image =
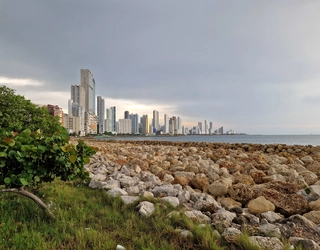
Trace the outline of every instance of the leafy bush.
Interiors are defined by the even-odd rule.
[[[16,132],[9,132],[4,129],[0,129],[0,185],[5,185],[5,187],[15,187],[28,186],[35,187],[42,182],[52,182],[56,177],[60,177],[64,181],[77,179],[88,180],[89,176],[83,165],[89,162],[91,156],[95,153],[94,149],[86,145],[83,141],[79,141],[77,145],[68,143],[69,138],[67,134],[63,132],[57,132],[48,137],[39,130],[32,132],[29,128],[20,133]]]
[[[62,127],[57,118],[50,115],[48,111],[45,107],[39,107],[27,100],[22,95],[16,95],[13,90],[5,86],[0,86],[0,185],[5,187],[0,192],[14,192],[25,196],[33,200],[47,213],[49,217],[53,218],[54,216],[44,203],[36,196],[23,188],[27,186],[33,188],[37,187],[41,182],[52,182],[56,177],[60,177],[62,181],[75,180],[89,180],[89,173],[85,170],[84,165],[89,162],[91,156],[95,153],[94,149],[86,145],[83,141],[79,141],[77,145],[69,144],[69,137],[66,129]]]
[[[48,111],[46,107],[41,107],[34,104],[29,100],[26,100],[24,96],[19,95],[15,94],[15,91],[5,86],[0,86],[0,127],[4,128],[8,131],[15,131],[20,132],[26,129],[30,129],[32,131],[36,131],[40,129],[45,133],[49,134],[64,129],[59,122],[57,117],[51,116]]]

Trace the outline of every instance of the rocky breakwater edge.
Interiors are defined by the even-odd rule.
[[[89,187],[94,188],[105,189],[110,196],[120,196],[125,203],[130,203],[136,201],[145,196],[157,197],[173,205],[181,207],[181,212],[200,223],[209,224],[214,227],[218,234],[231,244],[236,244],[237,236],[241,234],[243,230],[250,232],[250,241],[263,249],[283,249],[285,244],[290,244],[292,250],[301,245],[303,249],[320,249],[320,147],[295,145],[293,146],[276,144],[272,145],[246,144],[209,143],[150,141],[113,141],[85,140],[87,144],[99,149],[86,167],[92,177]],[[150,216],[154,210],[154,203],[143,201],[136,207],[141,216]],[[187,236],[192,236],[190,232],[182,231]]]

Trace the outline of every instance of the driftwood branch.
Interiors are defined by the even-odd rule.
[[[35,202],[45,213],[50,219],[54,219],[54,215],[52,213],[45,204],[39,197],[28,191],[23,188],[25,187],[20,187],[22,188],[14,188],[0,189],[0,192],[10,192],[22,195],[28,198],[29,198]]]

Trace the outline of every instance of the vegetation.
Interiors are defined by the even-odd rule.
[[[56,220],[48,222],[42,214],[34,213],[38,208],[35,204],[22,197],[6,193],[0,194],[0,209],[1,213],[0,222],[0,232],[2,236],[0,242],[0,249],[88,249],[115,249],[118,244],[124,246],[127,250],[136,249],[225,249],[210,227],[201,227],[185,217],[168,218],[167,214],[174,208],[157,202],[155,214],[148,218],[140,217],[136,208],[137,202],[130,205],[123,204],[120,198],[110,198],[105,191],[90,189],[78,182],[63,182],[57,179],[52,184],[42,183],[36,191],[38,196],[44,197],[50,205],[56,216]],[[184,238],[175,230],[176,228],[192,230],[194,238]]]
[[[20,132],[26,129],[30,129],[32,131],[36,131],[40,129],[46,134],[50,134],[63,129],[58,120],[58,118],[50,115],[46,107],[36,106],[38,105],[33,104],[30,100],[26,100],[23,96],[15,94],[15,91],[5,86],[0,86],[0,127],[5,129],[8,131]]]
[[[63,181],[79,179],[85,181],[89,181],[89,175],[84,166],[95,152],[91,147],[87,146],[84,142],[80,141],[77,145],[69,144],[69,137],[66,131],[53,116],[50,115],[46,109],[38,107],[22,96],[14,94],[14,91],[4,86],[0,87],[0,185],[5,186],[0,192],[14,192],[28,197],[35,201],[51,218],[53,215],[39,198],[24,188],[27,187],[36,188],[41,182],[52,182],[56,177],[60,177]]]

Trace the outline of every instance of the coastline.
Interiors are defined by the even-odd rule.
[[[160,199],[164,199],[175,206],[181,206],[181,212],[203,223],[209,223],[226,241],[231,242],[234,237],[231,233],[242,234],[241,229],[245,228],[252,234],[251,239],[255,242],[260,240],[272,245],[276,240],[279,247],[284,245],[279,239],[285,239],[292,244],[311,244],[312,249],[320,249],[320,231],[318,226],[320,222],[320,146],[312,146],[277,144],[266,144],[189,142],[126,140],[99,140],[91,139],[84,142],[98,149],[97,154],[91,158],[90,164],[86,166],[92,179],[89,186],[93,188],[105,189],[108,194],[121,197],[124,202],[131,202],[147,195]],[[295,225],[294,230],[291,223]]]

